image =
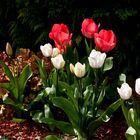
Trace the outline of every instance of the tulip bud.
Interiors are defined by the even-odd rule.
[[[56,69],[60,69],[64,67],[65,63],[64,59],[63,58],[62,54],[58,54],[56,57],[52,58],[51,57],[51,61],[53,65]]]
[[[53,48],[52,57],[56,57],[59,53],[60,55],[60,50],[57,48]]]
[[[45,57],[50,57],[52,54],[52,49],[53,51],[52,46],[50,43],[48,43],[44,45],[45,46],[41,45],[40,48],[40,49],[42,53]]]
[[[120,96],[123,100],[127,100],[131,97],[132,93],[132,89],[127,83],[123,83],[121,86],[121,88],[118,88],[117,86],[117,90]]]
[[[13,52],[11,45],[10,46],[9,42],[7,42],[6,47],[6,53],[10,56],[12,56]]]
[[[71,73],[75,74],[74,73],[74,65],[72,64],[70,64],[70,69]]]
[[[135,82],[135,89],[136,93],[140,95],[140,78],[137,78]]]
[[[90,54],[88,58],[89,61],[89,65],[93,68],[101,68],[104,63],[106,57],[106,53],[102,53],[99,51],[95,51],[97,50],[93,49]]]
[[[85,75],[86,71],[85,68],[85,64],[82,65],[81,63],[77,62],[75,65],[75,66],[72,64],[70,64],[70,71],[76,75],[76,77],[81,78]]]

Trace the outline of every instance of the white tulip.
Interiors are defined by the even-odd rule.
[[[117,90],[120,96],[123,100],[127,100],[131,97],[132,93],[132,89],[127,83],[123,83],[121,86],[121,88],[118,88],[117,86]]]
[[[84,63],[83,65],[79,62],[78,61],[75,65],[75,66],[72,64],[70,64],[70,71],[76,75],[76,77],[81,78],[85,75],[86,72],[85,65]]]
[[[42,45],[41,44],[40,49],[42,53],[45,57],[50,57],[52,55],[53,49],[51,44],[49,43],[45,44],[44,46]]]
[[[135,89],[136,93],[140,95],[140,78],[137,78],[135,82]]]
[[[88,58],[89,61],[89,65],[93,68],[101,68],[104,63],[106,57],[106,53],[102,53],[99,51],[95,51],[97,50],[93,49],[90,54]]]
[[[53,48],[52,57],[56,57],[59,53],[60,55],[60,50],[57,48]]]
[[[51,61],[53,65],[56,69],[60,69],[64,67],[65,63],[64,59],[63,58],[62,54],[59,54],[55,57],[51,58]]]

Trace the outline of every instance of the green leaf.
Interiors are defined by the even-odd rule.
[[[50,75],[49,79],[50,77],[50,82],[54,84],[56,88],[57,86],[56,87],[57,83],[57,80],[58,76],[57,78],[58,72],[58,70],[54,68],[51,72]]]
[[[94,95],[93,91],[93,87],[94,86],[90,85],[86,87],[86,89],[83,94],[84,96],[84,106],[87,106],[89,103],[90,98],[93,98],[90,96],[94,96],[93,93]]]
[[[103,72],[107,71],[111,69],[112,69],[113,65],[113,57],[109,57],[105,59],[104,67],[103,68]]]
[[[45,118],[53,118],[53,116],[51,111],[49,105],[45,104],[44,107],[44,112]]]
[[[15,84],[15,80],[12,73],[7,65],[1,60],[0,59],[0,63],[3,67],[4,71],[6,75],[10,80],[13,84]]]
[[[44,98],[44,94],[45,94],[44,90],[42,91],[37,95],[35,99],[33,99],[33,102],[37,102],[42,100]]]
[[[60,140],[62,139],[55,135],[49,135],[45,137],[44,136],[43,140]]]
[[[98,107],[99,106],[104,98],[105,94],[105,89],[102,89],[99,96],[97,102]]]
[[[58,107],[60,107],[63,111],[64,109],[64,111],[67,115],[72,124],[72,125],[77,127],[79,124],[78,123],[80,119],[81,118],[77,115],[79,114],[76,109],[74,105],[75,104],[72,104],[69,100],[62,97],[54,97],[52,100],[53,104]]]
[[[132,127],[130,126],[127,130],[125,134],[125,135],[127,139],[128,140],[137,140],[136,137],[136,130]]]
[[[48,118],[43,115],[43,112],[39,111],[32,111],[31,114],[33,120],[39,122],[39,123],[43,123],[47,124],[51,126],[52,124],[52,126],[56,126],[58,128],[64,133],[66,133],[74,135],[75,133],[71,124],[67,122],[54,120],[53,118]]]
[[[34,111],[33,111],[29,114],[31,115],[33,120],[39,122],[39,123],[43,123],[42,120],[43,117],[44,119],[44,115],[42,111],[38,110]]]
[[[38,67],[41,79],[42,79],[43,86],[46,87],[47,85],[47,73],[45,68],[45,64],[43,60],[40,60],[37,56],[36,58]]]
[[[124,103],[125,101],[121,99],[121,106],[123,113],[124,116],[128,125],[130,125],[130,122],[128,118],[128,111],[129,111],[127,107],[126,107]]]
[[[8,90],[12,89],[11,88],[11,83],[0,83],[0,87],[3,88],[7,89]]]
[[[6,104],[13,105],[11,106],[16,106],[15,100],[14,102],[11,98],[8,97],[10,96],[3,96],[3,102]]]
[[[107,109],[101,116],[102,120],[106,121],[107,120],[103,118],[107,118],[105,117],[108,116],[110,118],[115,111],[120,107],[121,103],[121,99],[118,99],[118,100],[110,105]]]
[[[12,122],[21,123],[25,122],[27,120],[25,119],[13,118],[12,117]]]
[[[67,94],[68,98],[69,97],[76,108],[78,111],[78,106],[77,102],[74,97],[74,88],[68,84],[64,82],[60,81],[58,81],[58,83],[59,89],[60,89]]]
[[[123,74],[120,74],[119,78],[120,82],[125,83],[126,81],[126,75],[122,73]]]
[[[109,121],[109,120],[114,112],[120,107],[121,103],[121,99],[118,99],[117,101],[111,104],[103,114],[101,114],[101,116],[95,120],[91,121],[88,126],[89,134],[90,136],[94,134],[99,127],[100,127],[102,123]]]
[[[66,133],[71,135],[75,135],[74,129],[72,125],[68,122],[60,121],[55,120],[51,118],[45,118],[45,117],[41,119],[41,122],[51,125],[53,125],[60,129],[63,133]]]
[[[24,92],[27,82],[32,75],[32,71],[30,66],[28,65],[26,65],[23,69],[18,79],[18,86],[19,92],[18,90],[19,94],[19,101],[22,102],[23,102]]]

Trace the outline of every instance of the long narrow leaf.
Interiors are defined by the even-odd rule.
[[[43,85],[46,86],[47,86],[47,73],[45,67],[44,61],[39,59],[40,58],[36,58],[37,62],[40,75],[40,76],[42,80]]]
[[[114,112],[120,107],[121,103],[121,99],[118,99],[118,100],[110,105],[107,109],[100,117],[95,120],[91,121],[88,126],[89,134],[89,135],[93,135],[97,128],[99,128],[103,122],[105,122],[109,121],[109,120]]]
[[[6,75],[13,84],[15,83],[15,80],[12,73],[7,65],[1,60],[0,59],[0,63],[3,67],[4,71]]]
[[[9,91],[12,98],[16,100],[18,100],[18,91],[17,84],[16,80],[14,85],[10,80],[10,83],[0,83],[0,87],[3,88],[4,88]]]
[[[58,84],[59,88],[63,90],[64,90],[67,95],[71,100],[78,111],[78,105],[74,97],[73,93],[74,89],[68,84],[64,82],[59,81]]]
[[[67,115],[69,119],[75,128],[76,127],[79,125],[78,123],[80,119],[79,115],[77,114],[79,114],[72,103],[67,99],[66,99],[62,97],[54,97],[52,101],[55,106],[60,107],[63,111],[64,109],[64,111]]]
[[[19,90],[19,101],[22,102],[23,100],[24,95],[23,95],[25,88],[25,87],[27,83],[27,82],[32,75],[32,71],[30,66],[28,65],[26,65],[23,69],[21,74],[20,75],[18,79],[18,84],[19,88],[18,86]]]
[[[11,105],[15,107],[16,105],[14,101],[10,98],[7,96],[3,98],[3,102],[6,104],[7,104]]]
[[[32,114],[32,119],[40,123],[44,123],[50,125],[55,126],[60,129],[63,133],[71,134],[74,135],[75,133],[71,124],[67,122],[54,120],[53,118],[48,118],[44,117],[43,113],[41,111],[37,111],[33,113]]]
[[[104,98],[105,94],[105,89],[102,89],[99,96],[97,102],[98,107],[99,106]]]
[[[55,135],[49,135],[45,137],[44,136],[43,140],[62,140],[62,139]]]
[[[44,118],[43,117],[42,122],[50,125],[54,125],[58,128],[64,133],[70,134],[71,135],[75,135],[74,129],[72,125],[70,123],[62,121],[58,121],[53,119],[48,118]]]

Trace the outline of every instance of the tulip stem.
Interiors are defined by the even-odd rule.
[[[92,49],[92,45],[93,39],[91,39],[90,42],[90,52]]]
[[[97,88],[99,79],[98,76],[98,69],[95,69],[94,71],[95,81],[95,85]]]
[[[56,95],[58,91],[57,88],[58,90],[58,74],[59,70],[57,68],[56,71]]]
[[[83,97],[82,92],[82,90],[81,79],[78,78],[77,81],[80,94],[81,99]]]

